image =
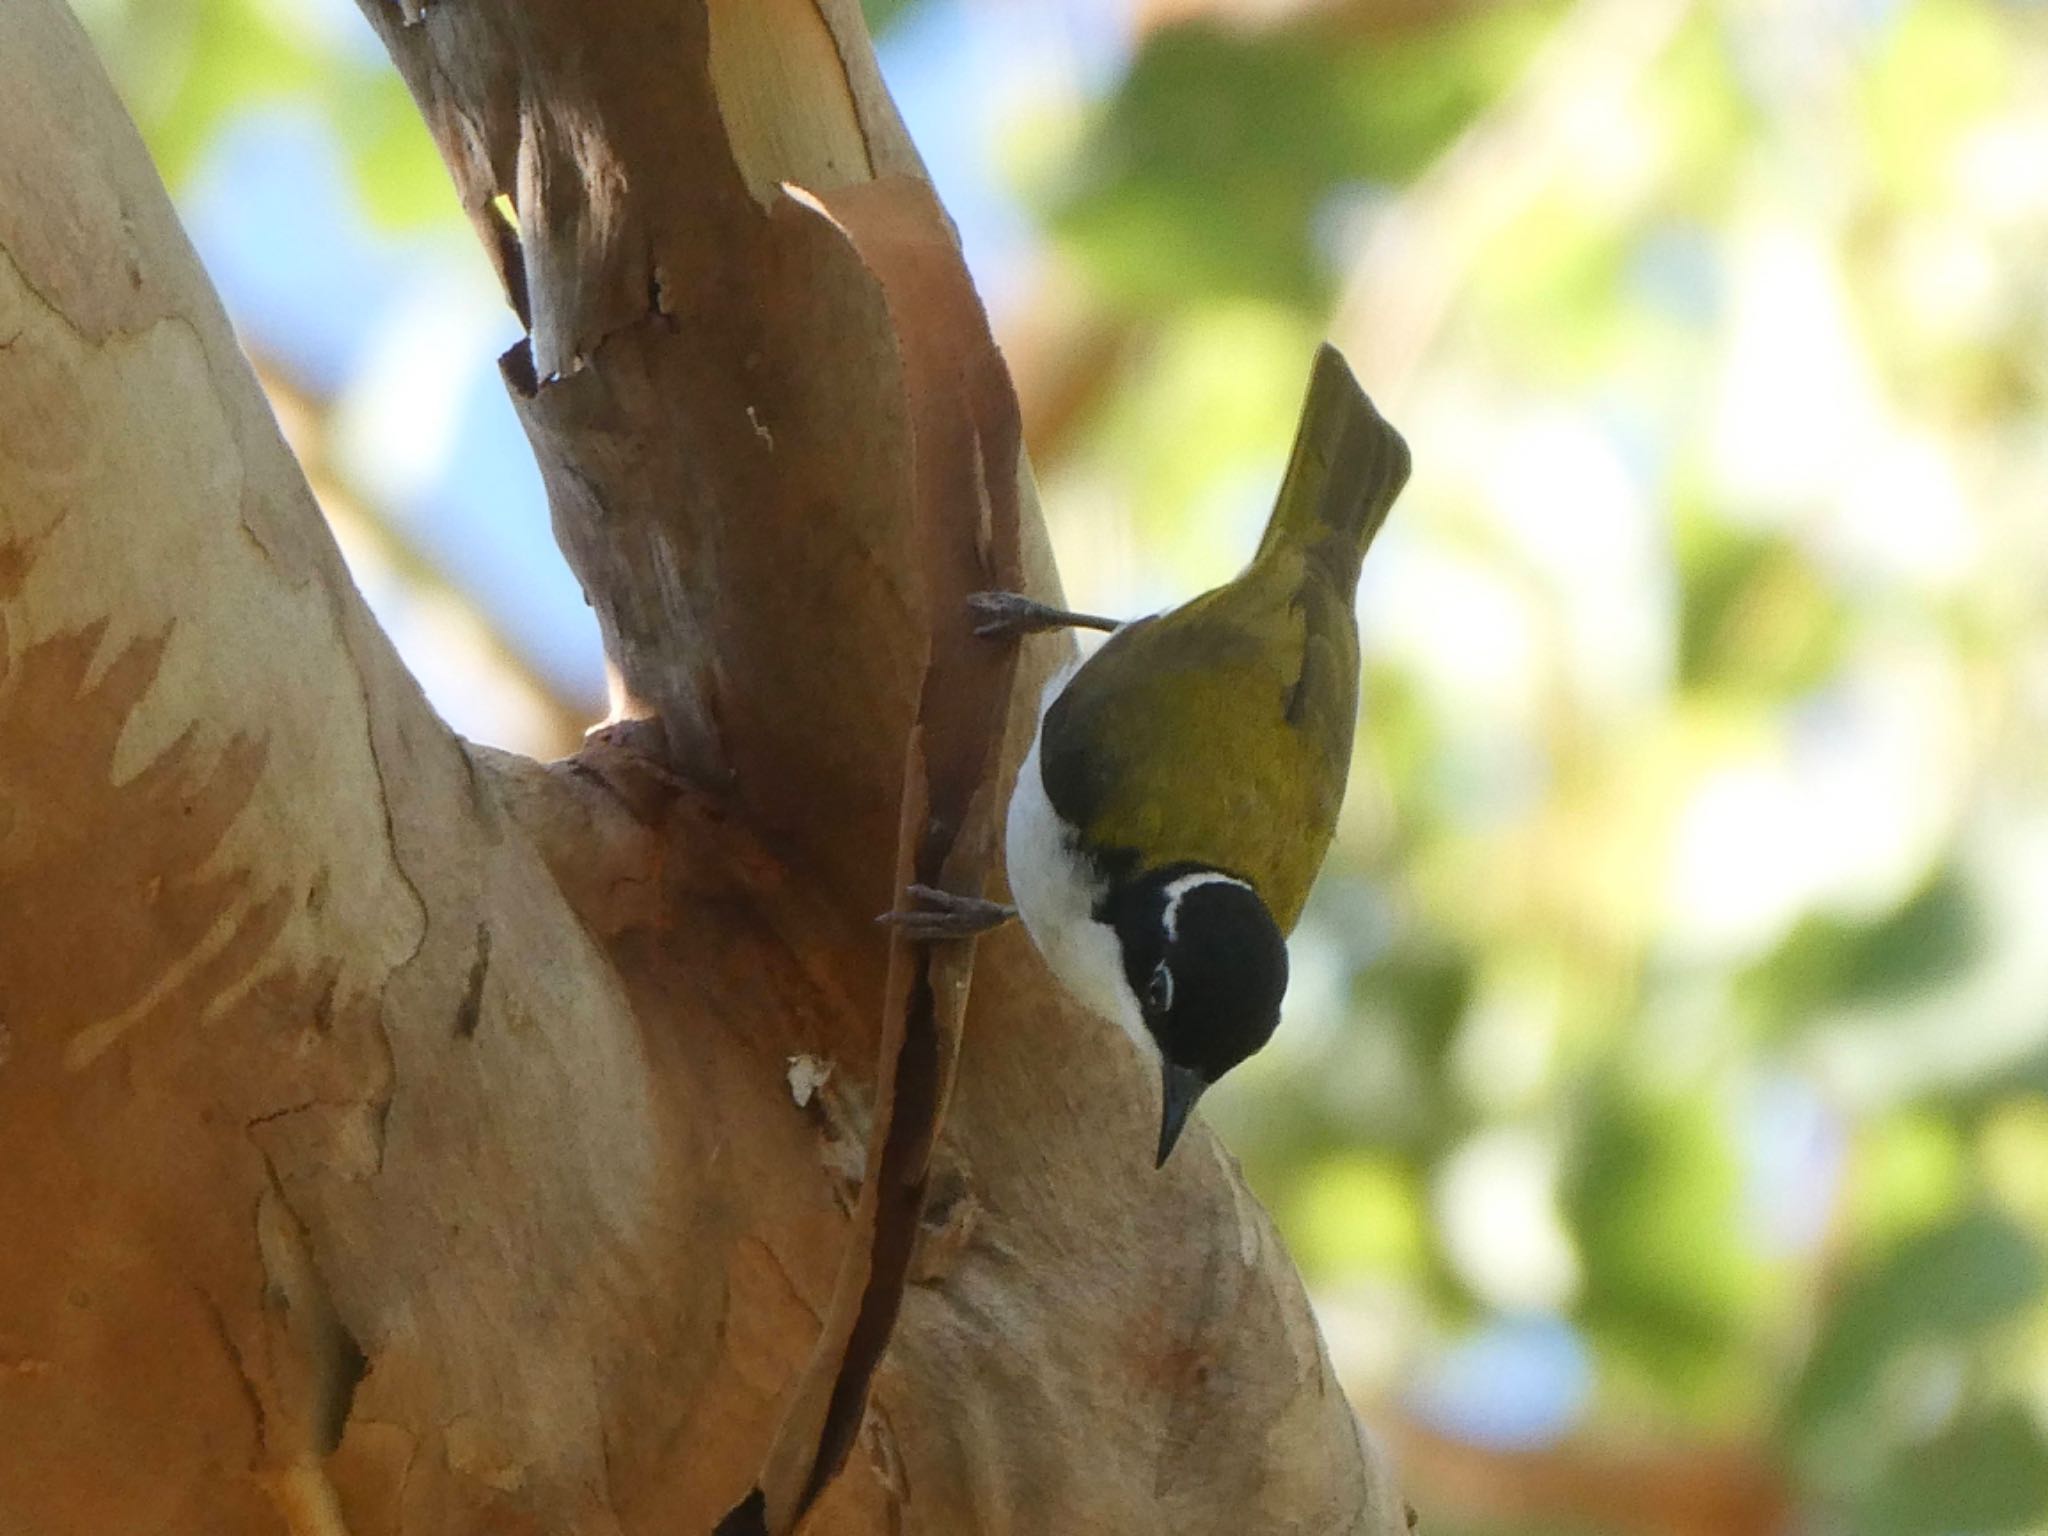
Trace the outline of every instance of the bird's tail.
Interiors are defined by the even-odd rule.
[[[1411,460],[1405,440],[1378,414],[1337,349],[1326,343],[1318,350],[1303,412],[1283,483],[1255,560],[1261,560],[1290,547],[1313,552],[1336,561],[1347,585],[1355,585],[1364,554],[1410,474]]]

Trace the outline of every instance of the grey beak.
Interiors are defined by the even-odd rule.
[[[1163,1093],[1163,1115],[1155,1168],[1163,1167],[1174,1147],[1194,1106],[1209,1085],[1196,1071],[1170,1063],[1162,1063]]]

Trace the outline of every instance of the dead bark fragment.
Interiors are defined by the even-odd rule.
[[[931,630],[919,714],[906,747],[896,863],[897,891],[914,883],[978,896],[995,862],[1005,727],[1016,674],[1016,648],[977,640],[969,625],[968,594],[1022,585],[1018,501],[1019,430],[1015,398],[939,207],[924,181],[898,175],[821,198],[790,188],[791,205],[829,221],[856,251],[882,295],[895,334],[900,385],[913,436],[911,502]],[[893,1332],[919,1231],[933,1151],[950,1092],[972,975],[973,943],[916,944],[899,931],[892,941],[880,1032],[876,1108],[866,1156],[867,1173],[833,1299],[809,1365],[796,1385],[755,1493],[721,1523],[720,1532],[787,1532],[801,1519],[843,1464],[865,1417],[870,1383]]]

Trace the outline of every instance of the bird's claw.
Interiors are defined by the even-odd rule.
[[[905,893],[915,906],[881,914],[876,921],[898,928],[913,941],[932,942],[973,938],[1003,925],[1017,916],[1015,907],[973,896],[967,896],[916,883],[907,886]]]
[[[970,594],[965,601],[973,621],[973,632],[978,638],[1009,639],[1062,628],[1075,627],[1113,630],[1119,626],[1117,621],[1056,608],[1018,593],[1002,591],[983,591]]]

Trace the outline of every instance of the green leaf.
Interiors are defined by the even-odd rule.
[[[1319,304],[1330,282],[1314,251],[1315,220],[1333,192],[1350,184],[1401,184],[1420,172],[1514,77],[1556,7],[1524,3],[1485,7],[1455,21],[1393,39],[1366,39],[1314,25],[1246,32],[1201,23],[1171,27],[1154,35],[1083,151],[1080,173],[1054,211],[1054,228],[1104,283],[1136,303],[1170,303],[1205,294],[1250,294],[1297,306]]]
[[[1898,1455],[1865,1497],[1854,1528],[1864,1536],[1941,1536],[1957,1532],[1983,1533],[2036,1530],[2048,1512],[2048,1447],[2035,1420],[2018,1405],[2006,1405],[1964,1417],[1939,1435]]]
[[[1597,1091],[1587,1110],[1564,1180],[1564,1202],[1585,1266],[1581,1319],[1596,1340],[1630,1357],[1679,1396],[1698,1398],[1728,1384],[1721,1377],[1735,1365],[1734,1341],[1761,1290],[1762,1267],[1740,1232],[1740,1172],[1725,1121],[1710,1094],[1667,1095],[1615,1077]]]
[[[325,94],[327,108],[348,163],[359,202],[372,219],[387,227],[405,228],[457,217],[457,204],[447,172],[405,85],[394,72],[339,71],[334,84]]]
[[[1742,979],[1743,998],[1767,1029],[1792,1030],[1830,1011],[1869,1007],[1880,1026],[1887,1007],[1925,995],[1969,969],[1985,943],[1983,916],[1971,891],[1955,871],[1946,869],[1890,913],[1867,921],[1813,915],[1802,920],[1775,951]]]
[[[2001,1212],[1974,1208],[1939,1226],[1912,1236],[1847,1280],[1828,1316],[1786,1405],[1788,1427],[1797,1442],[1816,1458],[1833,1454],[1845,1436],[1868,1438],[1874,1429],[1870,1410],[1891,1362],[1929,1344],[1963,1345],[2036,1303],[2048,1274],[2039,1245]]]
[[[163,77],[154,109],[137,115],[164,178],[174,185],[190,170],[223,121],[253,104],[308,94],[321,84],[323,57],[298,34],[281,29],[271,8],[251,4],[246,0],[190,0],[169,7],[184,22],[183,48]],[[172,25],[168,14],[151,22],[153,28]]]
[[[1854,1169],[1838,1211],[1838,1228],[1844,1241],[1866,1252],[1881,1252],[1947,1219],[1964,1202],[1971,1177],[1961,1136],[1952,1118],[1920,1108],[1907,1108],[1860,1127],[1854,1145]]]
[[[1289,1192],[1284,1220],[1295,1252],[1306,1273],[1324,1279],[1350,1279],[1362,1273],[1410,1275],[1422,1268],[1427,1250],[1426,1219],[1413,1170],[1393,1159],[1346,1151],[1323,1159],[1302,1172]]]
[[[1838,606],[1803,550],[1783,535],[1748,532],[1712,515],[1697,513],[1680,521],[1679,553],[1683,578],[1679,660],[1681,682],[1689,691],[1710,689],[1775,700],[1819,683],[1840,658],[1842,629]]]

